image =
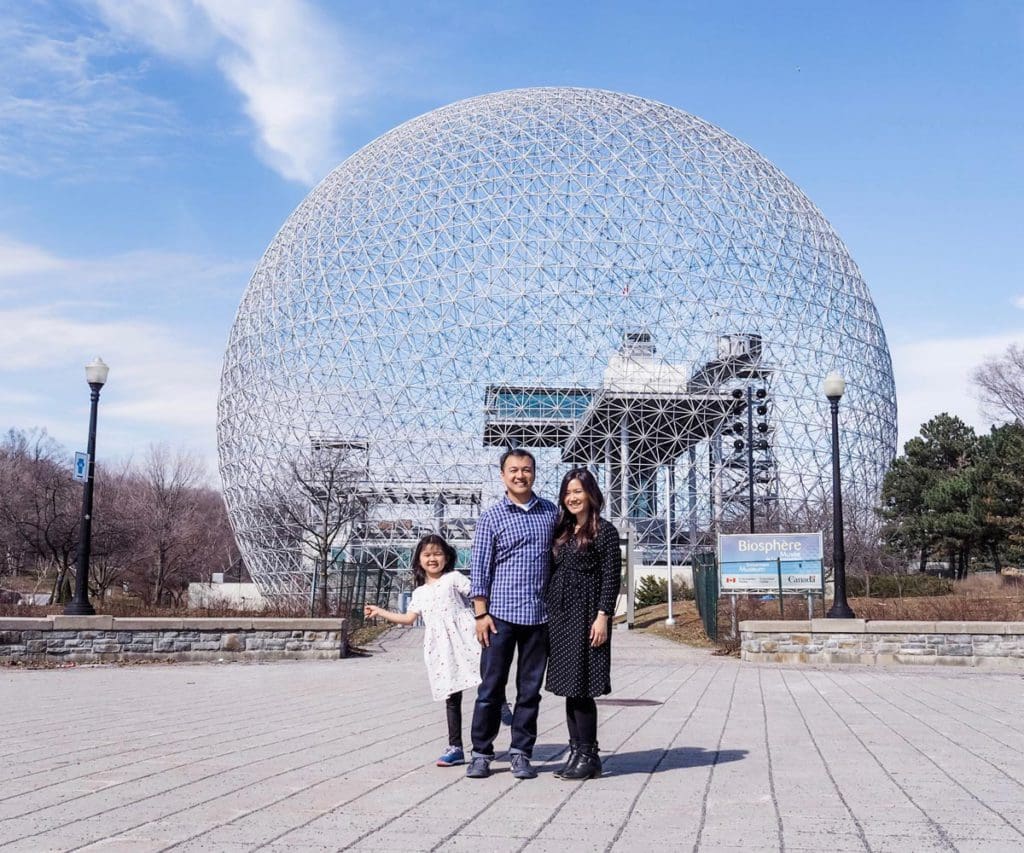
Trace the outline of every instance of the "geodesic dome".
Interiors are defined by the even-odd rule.
[[[299,534],[273,513],[298,468],[313,472],[333,456],[345,456],[346,490],[361,497],[339,536],[339,556],[397,571],[420,534],[438,529],[465,551],[479,510],[501,495],[496,458],[505,446],[526,446],[538,459],[537,492],[551,497],[568,465],[588,464],[606,489],[612,520],[635,529],[645,560],[685,559],[718,531],[743,522],[753,500],[759,530],[780,529],[802,508],[828,501],[831,491],[829,417],[820,382],[834,368],[848,380],[841,408],[844,497],[849,505],[873,503],[896,446],[896,410],[890,359],[880,319],[854,261],[823,216],[781,172],[746,145],[693,115],[639,97],[586,89],[545,88],[503,92],[462,101],[407,122],[358,151],[327,176],[290,216],[263,256],[242,300],[224,358],[217,437],[226,502],[244,556],[256,582],[269,594],[306,593],[309,582]]]

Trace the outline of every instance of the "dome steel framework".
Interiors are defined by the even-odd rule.
[[[698,117],[639,97],[594,90],[551,88],[510,91],[464,100],[407,122],[358,151],[327,176],[285,222],[253,274],[231,332],[223,369],[218,416],[220,465],[230,517],[251,574],[267,595],[308,595],[311,580],[300,531],[274,508],[295,497],[296,474],[337,463],[349,497],[336,549],[345,560],[394,571],[407,569],[409,548],[422,533],[439,529],[465,553],[478,511],[501,494],[496,458],[505,446],[526,446],[538,457],[538,492],[551,496],[568,465],[589,464],[605,487],[612,519],[633,526],[645,560],[683,562],[722,529],[745,529],[752,508],[758,531],[788,528],[829,505],[831,445],[821,378],[835,368],[848,380],[841,411],[844,496],[849,507],[872,505],[896,446],[896,408],[890,358],[878,314],[853,259],[822,215],[790,180],[748,146]],[[315,505],[327,493],[307,490],[303,499]]]

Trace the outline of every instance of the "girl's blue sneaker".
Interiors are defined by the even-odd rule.
[[[453,746],[449,746],[447,749],[437,761],[436,765],[440,767],[447,767],[465,764],[464,752],[462,748]]]

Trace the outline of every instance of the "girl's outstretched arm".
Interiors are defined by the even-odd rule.
[[[367,617],[379,617],[396,624],[405,625],[411,625],[415,623],[420,614],[418,612],[410,611],[404,614],[391,611],[372,605],[365,605],[363,614]]]

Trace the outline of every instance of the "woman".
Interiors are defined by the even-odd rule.
[[[577,468],[568,472],[562,481],[559,493],[560,516],[555,529],[553,544],[553,569],[546,598],[549,620],[550,649],[546,685],[549,692],[566,697],[566,717],[570,743],[569,760],[556,775],[564,779],[590,779],[601,775],[602,767],[598,753],[596,696],[610,693],[610,621],[620,587],[621,561],[618,533],[612,524],[600,516],[605,501],[593,475],[585,469]]]

